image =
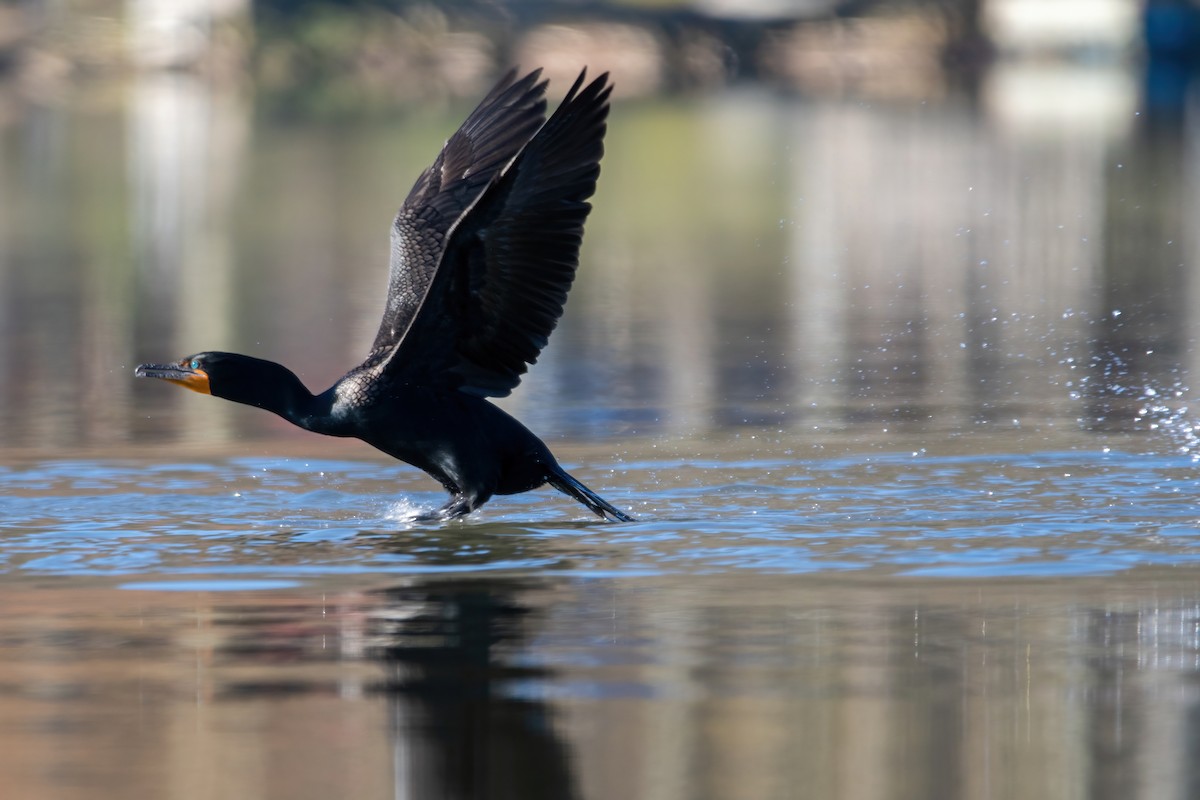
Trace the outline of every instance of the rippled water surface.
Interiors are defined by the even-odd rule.
[[[266,414],[132,377],[132,366],[213,348],[283,361],[320,390],[365,354],[382,308],[387,226],[396,202],[465,112],[463,103],[341,117],[285,113],[187,74],[141,74],[120,90],[36,101],[0,84],[0,338],[0,795],[24,798],[845,798],[1180,798],[1200,796],[1200,413],[1195,394],[1199,254],[1195,114],[1142,115],[1134,74],[1104,61],[1032,81],[1012,64],[997,63],[974,96],[879,102],[802,96],[749,85],[683,97],[617,100],[579,278],[552,344],[505,407],[545,438],[567,468],[636,521],[605,525],[550,489],[494,500],[464,520],[437,525],[413,520],[445,499],[432,480],[357,443],[307,435]]]
[[[244,580],[282,586],[337,580],[341,576],[526,570],[578,578],[745,572],[787,575],[854,572],[959,578],[1118,574],[1137,567],[1183,566],[1196,560],[1200,469],[1189,456],[1130,454],[1106,447],[1089,450],[951,454],[868,452],[825,458],[623,458],[618,469],[578,471],[638,517],[632,525],[607,525],[551,490],[495,500],[467,520],[431,526],[412,518],[442,503],[442,493],[410,468],[379,461],[321,461],[296,457],[216,459],[190,463],[151,461],[46,461],[0,471],[5,537],[3,564],[12,578],[47,576],[135,576],[120,585],[169,587],[176,576],[185,588],[239,588]]]
[[[0,768],[13,782],[67,796],[158,797],[181,785],[186,796],[263,796],[736,797],[819,796],[947,796],[1058,797],[1141,781],[1168,788],[1197,780],[1188,735],[1200,664],[1200,580],[1196,465],[1189,455],[1122,450],[1145,440],[1067,436],[1064,449],[1024,449],[1019,441],[982,433],[938,452],[893,452],[846,442],[835,456],[783,457],[782,445],[723,443],[724,456],[626,451],[614,470],[580,466],[578,473],[639,518],[625,526],[597,522],[572,503],[544,491],[495,501],[465,521],[434,525],[410,522],[413,513],[442,502],[428,480],[379,459],[319,460],[292,455],[195,459],[43,460],[7,467],[0,475],[6,608],[0,696],[6,708]],[[568,448],[568,455],[601,463],[601,451]]]

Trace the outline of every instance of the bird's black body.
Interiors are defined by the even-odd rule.
[[[543,442],[511,416],[484,398],[508,395],[539,354],[560,317],[576,271],[584,223],[598,176],[610,90],[606,74],[584,86],[582,73],[551,119],[544,121],[546,85],[536,71],[518,80],[514,71],[502,79],[448,141],[434,164],[420,175],[392,226],[388,295],[384,316],[368,357],[325,392],[314,396],[291,371],[276,363],[236,354],[205,351],[172,364],[138,366],[137,375],[162,378],[219,397],[269,410],[306,429],[328,435],[357,438],[432,475],[452,496],[433,517],[446,518],[467,514],[496,494],[520,493],[549,483],[608,520],[631,519],[563,471]]]

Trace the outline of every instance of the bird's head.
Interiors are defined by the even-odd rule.
[[[312,414],[313,396],[294,373],[277,363],[240,354],[210,351],[194,354],[173,363],[139,365],[135,371],[135,376],[158,378],[198,392],[271,411],[301,425],[307,424],[303,420]]]
[[[269,390],[276,387],[289,387],[300,384],[292,372],[274,362],[234,353],[210,351],[193,354],[173,363],[139,365],[135,371],[135,376],[158,378],[198,392],[234,401],[273,409],[273,405],[262,401],[275,393]]]
[[[173,363],[163,364],[150,363],[138,365],[135,370],[135,376],[157,378],[165,380],[203,394],[215,394],[213,390],[213,372],[218,372],[218,384],[221,380],[220,374],[224,353],[198,353]],[[212,368],[217,364],[216,371]]]

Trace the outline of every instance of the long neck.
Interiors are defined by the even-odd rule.
[[[293,372],[278,363],[240,355],[233,380],[215,381],[212,386],[212,394],[232,401],[261,408],[274,413],[301,427],[312,429],[320,426],[318,421],[314,427],[314,421],[321,417],[320,403]]]

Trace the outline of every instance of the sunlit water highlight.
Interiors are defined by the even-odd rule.
[[[408,468],[371,462],[233,458],[206,463],[55,461],[0,471],[5,546],[0,565],[10,576],[85,575],[208,576],[209,587],[247,588],[247,581],[303,580],[350,574],[501,570],[557,570],[585,576],[742,571],[797,573],[853,571],[952,577],[1106,574],[1148,564],[1182,564],[1200,559],[1197,467],[1189,454],[1137,454],[1104,447],[1093,450],[934,456],[926,452],[864,453],[824,459],[767,459],[736,461],[632,460],[616,470],[581,474],[638,518],[628,525],[603,524],[572,502],[548,490],[497,499],[463,521],[430,524],[411,521],[413,514],[435,508],[443,499]]]

